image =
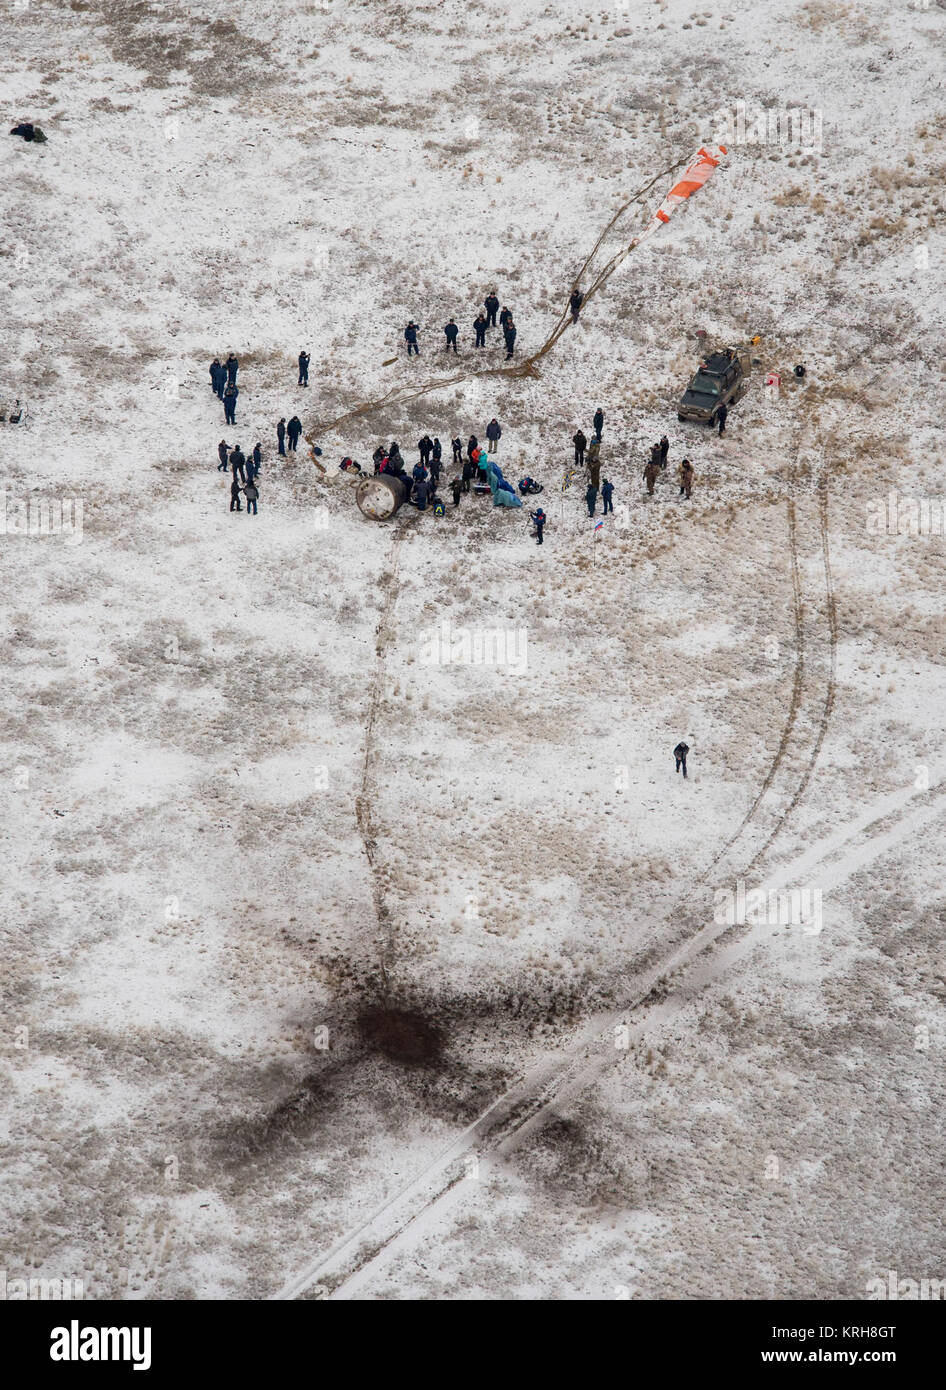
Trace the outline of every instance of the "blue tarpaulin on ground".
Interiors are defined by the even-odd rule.
[[[485,466],[494,506],[521,507],[522,501],[513,488],[504,478],[498,466],[493,461],[488,461]]]

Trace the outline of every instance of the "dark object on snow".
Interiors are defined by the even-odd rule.
[[[21,136],[26,142],[45,143],[47,138],[41,128],[28,122],[22,122],[11,129],[10,134],[14,136]]]
[[[689,747],[685,742],[681,741],[673,750],[676,766],[674,771],[679,772],[682,770],[684,779],[687,779],[687,775],[686,758],[689,751]]]
[[[539,495],[543,490],[543,486],[527,475],[519,481],[518,486],[519,492],[524,495]]]
[[[806,374],[806,368],[802,365],[799,364],[794,367],[794,375],[798,378],[803,378]]]
[[[678,419],[716,424],[722,407],[735,404],[748,388],[751,366],[748,352],[743,348],[731,348],[711,353],[704,359],[678,404]]]

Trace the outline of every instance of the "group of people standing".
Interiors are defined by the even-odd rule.
[[[604,513],[613,512],[613,484],[607,479],[601,480],[601,467],[600,452],[604,419],[604,414],[599,405],[593,416],[593,433],[590,442],[580,426],[573,437],[576,467],[585,467],[588,482],[585,497],[589,516],[595,515],[598,496],[600,491]]]
[[[506,348],[506,361],[513,357],[517,331],[512,312],[507,306],[501,306],[495,290],[491,290],[484,299],[484,307],[477,315],[472,325],[474,332],[474,348],[480,349],[485,347],[487,330],[497,325],[501,328]],[[459,355],[458,340],[460,329],[453,317],[443,327],[446,351]],[[404,338],[407,344],[407,356],[419,355],[418,333],[422,330],[412,319],[404,329]]]
[[[230,511],[241,511],[241,494],[246,498],[246,512],[256,514],[259,492],[256,480],[259,474],[262,457],[261,443],[257,441],[250,455],[245,456],[238,442],[231,451],[225,439],[221,439],[218,445],[218,471],[225,471],[229,466],[232,476],[230,498]]]
[[[242,511],[241,496],[246,498],[246,511],[256,514],[259,495],[258,480],[262,455],[261,444],[257,442],[249,459],[244,456],[238,444],[232,451],[224,439],[218,444],[219,471],[225,471],[229,467],[232,473],[230,511]],[[225,424],[236,426],[236,409],[239,390],[237,383],[239,360],[231,351],[223,362],[216,356],[210,366],[211,389],[224,405]],[[303,432],[303,424],[295,413],[288,421],[283,417],[277,422],[276,431],[278,454],[283,457],[295,452]],[[310,354],[303,349],[297,358],[299,387],[308,387],[308,371]]]
[[[235,414],[239,389],[237,385],[238,359],[231,351],[223,365],[217,357],[212,362],[210,368],[211,388],[224,405],[225,423],[236,425]]]
[[[653,497],[656,482],[668,465],[669,443],[668,436],[664,435],[652,448],[650,457],[642,476],[647,488],[647,494]],[[693,467],[689,459],[683,458],[678,472],[679,496],[690,499],[695,476]]]

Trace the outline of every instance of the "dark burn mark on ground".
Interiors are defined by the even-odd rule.
[[[500,992],[428,997],[416,990],[393,997],[376,973],[360,974],[349,961],[347,970],[335,974],[336,1002],[331,1017],[319,1016],[318,1025],[328,1025],[330,1050],[314,1056],[306,1070],[294,1076],[281,1066],[268,1075],[256,1075],[246,1083],[250,1113],[220,1125],[210,1142],[213,1155],[239,1185],[248,1182],[256,1165],[290,1157],[317,1143],[320,1132],[348,1125],[353,1136],[376,1128],[391,1135],[423,1118],[465,1127],[490,1107],[518,1078],[508,1064],[512,1041],[556,1042],[581,1014],[579,995],[571,988],[536,990],[531,980],[511,985]]]
[[[441,1062],[444,1049],[444,1035],[437,1023],[420,1013],[406,1009],[376,1006],[366,1009],[357,1019],[358,1031],[369,1047],[393,1061],[409,1066],[436,1066]]]

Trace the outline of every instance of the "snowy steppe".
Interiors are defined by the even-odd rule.
[[[81,506],[81,532],[1,536],[3,751],[0,1265],[7,1277],[73,1278],[90,1298],[865,1298],[875,1277],[946,1278],[942,1149],[946,1015],[944,538],[871,528],[879,498],[942,498],[946,8],[897,0],[611,5],[504,3],[5,3],[0,396],[27,402],[26,421],[0,424],[5,517],[38,498]],[[820,150],[737,142],[708,185],[606,283],[531,376],[480,374],[342,421],[348,411],[444,372],[441,327],[453,313],[461,327],[460,372],[504,365],[496,333],[476,363],[470,323],[489,287],[516,312],[520,360],[545,341],[598,234],[631,194],[711,140],[735,104],[822,113]],[[549,525],[539,550],[521,513],[465,498],[458,511],[368,523],[334,464],[396,437],[410,463],[420,434],[479,434],[501,419],[500,466],[541,479]],[[753,384],[722,437],[676,420],[675,401],[703,348],[758,337]],[[573,433],[600,406],[617,511],[594,541],[579,485],[560,491]],[[819,892],[819,921],[717,923],[719,894],[739,886]],[[525,664],[429,663],[424,643],[441,627],[514,635]],[[232,515],[215,448],[220,438],[264,446],[259,516]],[[698,477],[688,504],[669,475],[648,501],[639,474],[662,432]],[[226,428],[206,368],[232,349],[240,357],[238,429]],[[324,455],[276,461],[274,421],[296,411]],[[613,228],[612,252],[640,231],[673,180],[665,175]],[[531,1119],[493,1133],[480,1116],[518,1086]],[[42,147],[5,135],[20,118],[43,126]],[[422,325],[420,359],[402,355],[407,318]],[[671,749],[689,742],[691,780],[675,777]],[[299,348],[312,351],[309,391],[295,387]]]

